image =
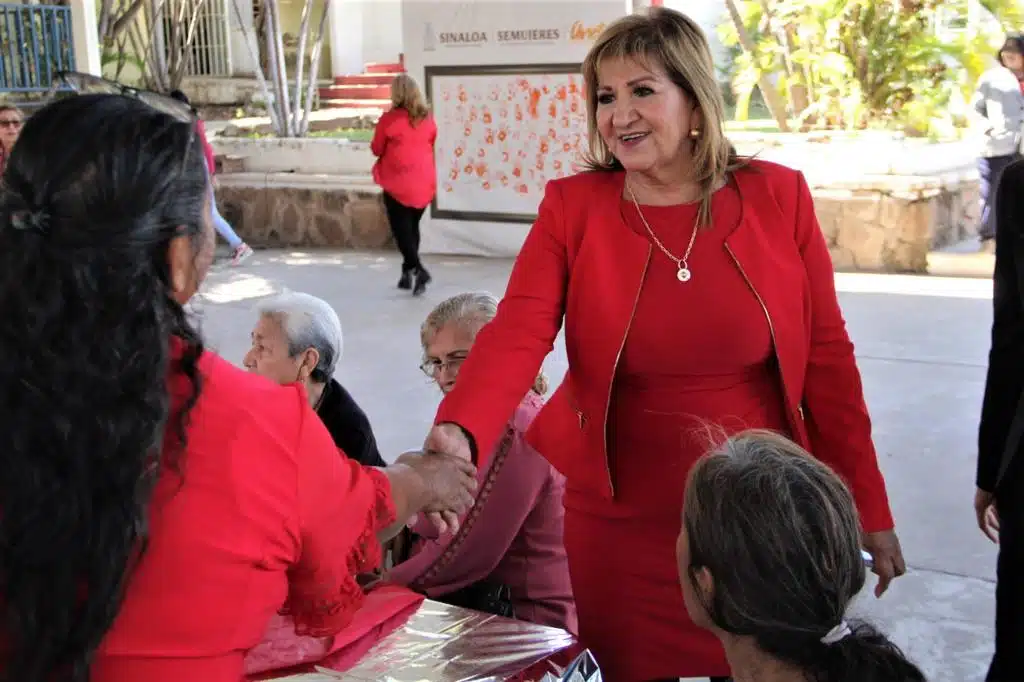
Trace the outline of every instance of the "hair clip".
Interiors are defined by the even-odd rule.
[[[40,233],[44,232],[48,222],[46,214],[42,210],[34,211],[23,209],[11,213],[10,221],[12,226],[16,229],[23,231],[33,230]]]
[[[853,634],[849,624],[844,620],[843,620],[822,637],[820,641],[827,646],[835,644]]]

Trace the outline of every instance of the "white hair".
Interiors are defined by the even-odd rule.
[[[289,346],[289,355],[293,357],[311,348],[318,350],[319,360],[311,375],[312,380],[323,383],[330,379],[342,354],[343,340],[341,323],[334,309],[325,301],[309,294],[298,292],[287,292],[273,297],[259,305],[258,310],[261,316],[273,317],[281,326]]]
[[[496,317],[500,301],[494,295],[484,291],[462,293],[447,299],[436,306],[427,317],[420,329],[422,346],[425,351],[437,333],[449,325],[455,325],[475,338],[480,329]],[[532,390],[539,395],[544,395],[548,389],[548,381],[542,370],[536,378]]]

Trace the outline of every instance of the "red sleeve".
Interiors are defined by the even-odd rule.
[[[483,327],[477,336],[467,360],[460,370],[458,382],[439,407],[434,423],[454,422],[472,434],[480,460],[477,464],[482,467],[484,458],[492,452],[511,415],[533,383],[544,359],[551,351],[562,323],[568,279],[568,270],[561,194],[557,183],[548,183],[538,216],[517,256],[504,297],[499,305],[496,318]]]
[[[375,128],[373,137],[371,143],[371,150],[374,155],[378,157],[383,155],[386,147],[387,139],[386,133],[391,119],[390,112],[387,112],[380,117]]]
[[[289,572],[289,594],[286,610],[294,617],[297,634],[309,636],[332,636],[346,626],[363,601],[363,592],[355,578],[355,574],[374,570],[381,564],[382,554],[377,532],[395,521],[396,514],[387,477],[379,471],[338,455],[338,451],[322,423],[310,409],[304,411],[298,446],[298,478],[297,483],[301,550],[298,562]]]
[[[803,174],[798,174],[796,191],[797,240],[808,278],[811,298],[811,344],[804,391],[805,421],[814,455],[835,469],[847,482],[856,500],[864,529],[869,532],[893,529],[894,525],[883,478],[872,441],[871,428],[860,375],[835,288],[833,266],[826,242],[815,214],[811,193]]]
[[[206,135],[205,123],[200,119],[196,121],[197,131],[203,146],[204,154],[211,177],[216,173],[215,152]]]

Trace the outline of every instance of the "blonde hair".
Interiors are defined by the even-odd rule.
[[[429,106],[421,90],[415,80],[407,74],[403,73],[395,77],[391,84],[391,101],[394,108],[405,109],[408,113],[413,126],[425,119],[429,113]]]
[[[702,226],[711,226],[711,195],[726,180],[728,173],[744,165],[723,132],[724,103],[715,72],[712,54],[705,35],[697,23],[680,12],[662,7],[651,7],[648,11],[623,17],[607,27],[587,54],[582,67],[587,100],[589,152],[585,154],[585,165],[592,171],[620,171],[624,168],[613,155],[598,131],[597,124],[598,88],[598,68],[606,59],[633,59],[648,68],[657,65],[663,68],[672,82],[702,111],[703,125],[699,137],[693,141],[694,179],[700,187],[699,221]]]
[[[482,327],[495,318],[498,307],[498,298],[487,292],[467,292],[448,298],[436,306],[427,317],[421,326],[420,334],[422,346],[425,352],[427,347],[437,333],[449,325],[455,325],[461,330],[475,337]],[[542,370],[537,376],[531,389],[539,395],[544,395],[548,389],[548,381]]]

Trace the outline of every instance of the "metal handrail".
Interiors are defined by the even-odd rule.
[[[70,6],[44,5],[28,5],[0,3],[0,93],[44,93],[50,90],[58,72],[75,70],[71,10]]]

